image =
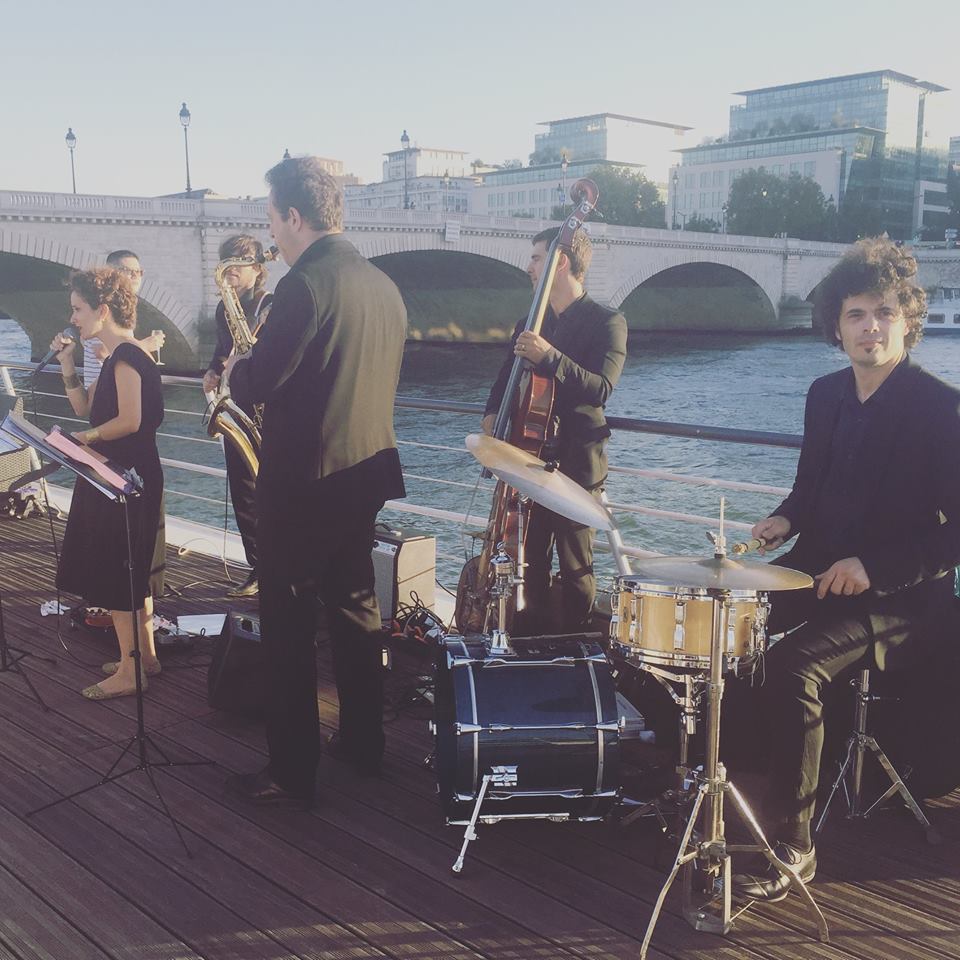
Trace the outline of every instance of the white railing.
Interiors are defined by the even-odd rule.
[[[462,456],[462,479],[432,476],[421,472],[405,471],[405,479],[438,490],[462,489],[464,499],[470,503],[466,511],[445,509],[428,503],[389,501],[386,510],[425,519],[447,528],[447,537],[438,537],[438,560],[463,562],[463,551],[451,552],[450,543],[470,538],[468,531],[481,531],[487,523],[486,512],[472,512],[473,504],[484,507],[495,482],[478,480],[475,462],[465,447],[400,438],[399,447]],[[797,448],[800,440],[799,436],[611,417],[610,424],[616,432],[664,435],[715,441]],[[612,476],[686,486],[782,498],[789,490],[777,485],[612,464],[610,470]],[[209,496],[171,480],[171,476],[204,477],[225,481],[226,473],[223,467],[166,456],[160,458],[167,471],[166,496],[225,507],[225,496]],[[650,504],[613,500],[607,504],[615,519],[633,516],[692,525],[702,529],[716,527],[719,518],[685,510],[672,510]],[[458,413],[472,418],[464,433],[476,429],[483,411],[480,404],[398,397],[397,408]],[[219,446],[219,439],[161,430],[157,437],[170,442]],[[0,393],[10,381],[10,371],[22,374],[32,373],[36,364],[7,362],[0,358]],[[37,409],[37,418],[71,425],[85,422],[65,412]],[[61,404],[70,410],[64,394],[32,389],[29,395],[50,405]],[[187,386],[200,391],[200,379],[172,376],[162,378],[166,386]],[[734,540],[751,529],[748,523],[727,519],[726,524]],[[649,557],[655,553],[625,542],[622,552],[628,557]],[[203,418],[202,412],[167,406],[167,415]],[[609,543],[599,539],[594,544],[599,553],[611,553]],[[50,366],[45,372],[59,374],[57,366]],[[177,509],[168,504],[168,512],[175,514]]]

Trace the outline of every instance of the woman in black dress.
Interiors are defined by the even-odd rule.
[[[96,336],[111,351],[98,378],[87,391],[75,372],[73,343],[58,336],[53,340],[70,404],[78,416],[89,416],[91,428],[73,435],[122,467],[134,468],[144,483],[141,496],[128,499],[134,565],[134,604],[137,614],[144,681],[161,670],[154,646],[152,596],[162,591],[164,558],[163,502],[163,477],[156,444],[156,432],[164,416],[161,379],[153,358],[133,340],[137,299],[128,281],[113,268],[99,268],[74,274],[70,281],[71,323],[77,327],[82,341]],[[120,661],[103,665],[110,677],[82,691],[86,698],[100,700],[135,693],[134,642],[123,505],[112,501],[85,482],[76,483],[65,534],[58,575],[59,588],[109,610],[119,642]]]

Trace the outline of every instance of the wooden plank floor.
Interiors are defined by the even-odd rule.
[[[657,832],[651,825],[507,823],[482,829],[459,878],[450,872],[462,832],[443,825],[425,756],[430,749],[424,705],[400,712],[388,727],[388,751],[381,780],[360,779],[330,759],[320,762],[320,804],[310,813],[252,809],[224,794],[227,773],[257,769],[266,761],[260,728],[207,707],[204,656],[170,658],[146,695],[146,723],[153,741],[173,760],[211,759],[212,765],[156,770],[157,783],[193,854],[187,857],[142,770],[30,817],[27,811],[99,780],[136,728],[132,699],[90,703],[77,690],[99,679],[99,664],[115,655],[107,641],[61,622],[62,646],[55,617],[40,617],[39,604],[54,597],[51,533],[45,520],[0,521],[0,581],[8,642],[57,662],[30,658],[23,664],[50,710],[42,710],[18,673],[0,674],[0,958],[122,958],[235,960],[393,958],[405,960],[576,958],[635,958],[665,870],[654,865]],[[797,896],[744,914],[727,939],[695,932],[680,918],[678,898],[672,894],[654,936],[651,958],[912,958],[960,958],[960,795],[955,793],[930,806],[946,842],[929,847],[913,821],[897,810],[854,825],[837,816],[819,847],[821,870],[812,889],[831,926],[829,946],[812,940],[810,920]],[[166,616],[223,611],[224,572],[216,561],[189,556],[169,558],[169,583],[182,593],[159,602],[157,611]],[[331,730],[336,718],[335,694],[322,648],[320,702],[324,726]]]

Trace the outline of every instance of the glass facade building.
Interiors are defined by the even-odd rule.
[[[915,221],[917,183],[946,178],[947,140],[944,130],[938,129],[939,118],[934,95],[946,88],[887,70],[737,92],[746,102],[731,107],[728,136],[714,143],[683,150],[679,174],[684,185],[692,168],[721,166],[752,170],[762,166],[771,173],[810,175],[802,169],[812,162],[814,170],[824,166],[816,157],[838,155],[839,163],[826,163],[830,178],[814,174],[826,196],[833,195],[840,204],[867,210],[866,218],[898,239],[909,239],[922,224]],[[682,211],[688,199],[677,189],[676,208]]]

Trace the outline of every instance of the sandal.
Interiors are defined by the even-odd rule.
[[[162,671],[162,666],[158,660],[156,663],[145,666],[143,672],[147,677],[159,675]],[[102,672],[107,675],[110,676],[116,673],[120,664],[116,661],[102,663]]]

